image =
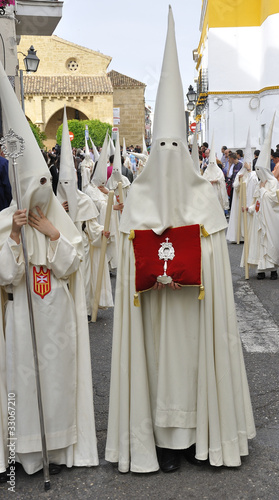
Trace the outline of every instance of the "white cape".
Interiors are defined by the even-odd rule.
[[[235,242],[237,241],[237,234],[239,202],[240,190],[240,184],[239,177],[240,173],[243,174],[244,168],[237,173],[233,186],[234,190],[230,214],[230,218],[227,231],[226,238],[228,241]],[[246,206],[248,207],[252,204],[254,192],[258,182],[257,174],[253,171],[249,173],[245,170],[243,180],[246,184],[246,196],[247,202]],[[244,233],[243,216],[241,216],[241,224],[240,241],[244,241]]]
[[[155,445],[183,449],[196,442],[196,458],[204,460],[209,456],[211,465],[240,466],[242,456],[248,454],[248,439],[256,436],[241,345],[237,324],[228,254],[224,230],[202,239],[204,300],[198,300],[198,290],[194,287],[186,287],[179,291],[173,291],[167,287],[161,291],[151,290],[140,295],[141,307],[135,307],[133,303],[135,288],[135,262],[132,242],[128,238],[128,234],[120,234],[120,255],[116,288],[109,419],[106,449],[106,460],[117,463],[120,472],[151,472],[159,469]],[[182,381],[187,379],[187,386]]]

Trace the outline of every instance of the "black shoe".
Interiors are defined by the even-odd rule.
[[[261,272],[257,273],[257,280],[261,280],[265,279],[265,272]]]
[[[7,481],[7,472],[2,472],[4,473],[0,473],[0,484],[2,483],[6,483]]]
[[[196,447],[194,443],[193,445],[189,447],[189,448],[182,451],[184,458],[190,463],[194,465],[201,466],[206,464],[207,462],[207,460],[200,460],[195,458],[196,451]]]
[[[278,276],[276,269],[275,271],[271,271],[270,280],[277,280]]]
[[[60,465],[51,463],[49,465],[49,474],[51,475],[55,475],[60,473],[62,469],[62,467]]]
[[[157,448],[158,452],[158,459],[161,470],[166,473],[168,472],[172,472],[179,469],[180,467],[180,450],[169,449],[165,448]]]
[[[91,315],[89,315],[87,316],[88,320],[88,323],[92,322],[91,321]]]

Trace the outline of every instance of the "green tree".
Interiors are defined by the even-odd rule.
[[[30,121],[29,120],[29,124],[32,131],[35,137],[40,148],[41,149],[45,149],[44,142],[46,139],[47,138],[45,133],[41,131],[39,127],[35,124]]]
[[[109,124],[98,120],[68,120],[69,131],[74,134],[74,138],[71,143],[72,147],[79,148],[83,148],[85,144],[85,126],[88,125],[89,134],[92,139],[94,143],[97,147],[101,147],[104,141],[107,129],[109,129],[110,134],[113,127]],[[58,127],[56,138],[58,144],[61,145],[62,136],[63,124]]]

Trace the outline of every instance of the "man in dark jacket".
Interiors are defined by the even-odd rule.
[[[133,181],[133,175],[132,171],[128,169],[128,168],[124,166],[124,161],[125,161],[123,156],[121,156],[122,170],[122,175],[126,176],[130,182],[131,184]]]

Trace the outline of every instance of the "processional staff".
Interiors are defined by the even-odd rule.
[[[27,298],[29,314],[30,326],[33,351],[35,374],[40,427],[42,447],[44,486],[45,490],[50,490],[49,465],[45,431],[44,418],[42,399],[40,379],[38,356],[35,328],[33,309],[29,271],[28,253],[26,243],[24,226],[21,226],[21,239],[25,265],[25,274]],[[9,131],[0,141],[2,149],[6,158],[12,159],[12,164],[16,201],[18,210],[22,210],[22,206],[20,186],[18,176],[16,159],[20,156],[22,156],[25,148],[23,138],[19,136],[11,129]]]

